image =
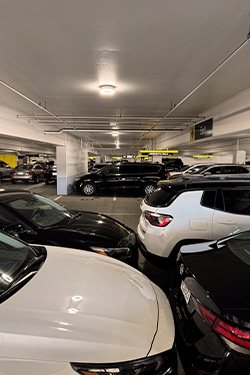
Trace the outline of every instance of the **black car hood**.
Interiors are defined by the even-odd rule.
[[[127,227],[119,222],[108,216],[96,213],[90,212],[79,212],[79,216],[76,216],[63,230],[71,231],[75,231],[83,233],[91,239],[91,242],[98,241],[108,241],[110,247],[119,245],[119,247],[133,244],[130,242],[135,242],[135,234],[133,230]]]
[[[223,248],[224,249],[211,249],[207,251],[187,253],[182,253],[182,260],[189,271],[197,281],[207,292],[224,314],[235,317],[246,322],[250,322],[250,266],[245,263],[227,249]],[[200,244],[184,247],[183,250],[190,248],[199,250]]]

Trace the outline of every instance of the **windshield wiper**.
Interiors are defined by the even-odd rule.
[[[72,213],[73,215],[74,216],[70,218],[69,223],[70,224],[71,224],[82,216],[82,213],[80,212],[75,212],[77,213]]]

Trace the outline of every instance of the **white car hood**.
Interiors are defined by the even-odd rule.
[[[1,357],[53,361],[78,362],[90,362],[95,363],[124,361],[144,357],[148,354],[156,333],[159,314],[156,293],[150,281],[139,272],[123,263],[104,256],[79,250],[53,247],[47,246],[47,259],[36,275],[20,290],[0,305],[0,327]],[[170,323],[171,338],[167,346],[162,351],[171,348],[173,341],[173,327]]]

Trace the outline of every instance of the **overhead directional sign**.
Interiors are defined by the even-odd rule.
[[[194,141],[200,139],[212,136],[213,128],[213,118],[212,118],[195,125],[194,125],[190,127],[190,141]]]

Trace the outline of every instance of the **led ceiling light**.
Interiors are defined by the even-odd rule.
[[[99,85],[100,91],[100,93],[106,95],[111,95],[115,93],[115,86],[111,85],[101,85],[100,87]]]

